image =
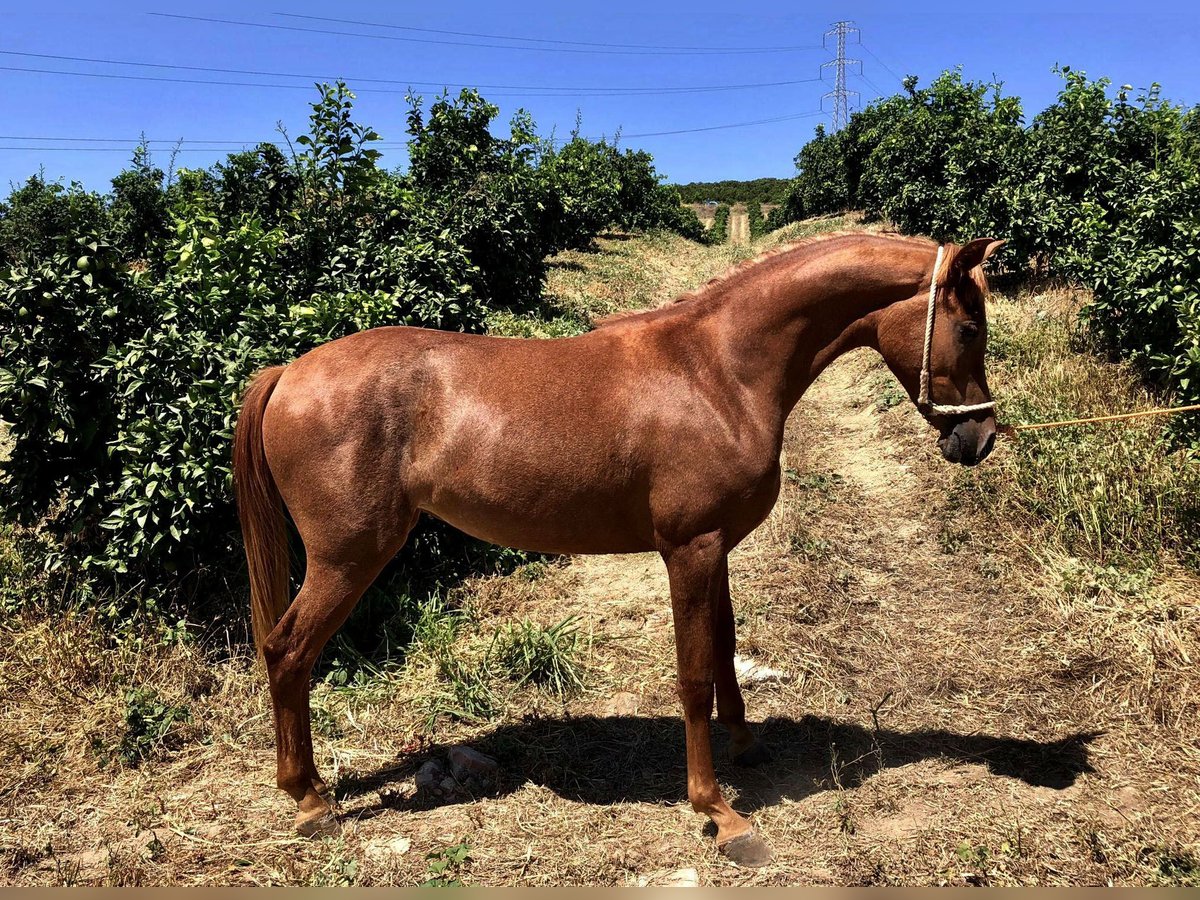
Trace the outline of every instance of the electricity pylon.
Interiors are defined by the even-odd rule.
[[[859,97],[858,92],[848,89],[846,85],[846,76],[847,68],[858,67],[857,75],[862,73],[862,60],[847,58],[846,53],[847,38],[853,36],[857,44],[860,33],[854,22],[846,20],[834,22],[832,26],[823,36],[823,47],[829,50],[829,38],[836,38],[836,58],[822,64],[822,78],[826,68],[834,68],[834,89],[824,94],[821,99],[821,109],[825,110],[825,100],[832,100],[833,131],[838,131],[848,123],[849,117],[850,97]]]

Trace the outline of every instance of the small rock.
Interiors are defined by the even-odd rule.
[[[468,747],[458,746],[451,748],[448,753],[448,757],[454,778],[461,782],[472,780],[484,784],[494,783],[499,773],[499,763],[493,758]]]
[[[699,882],[698,873],[695,868],[684,868],[671,873],[661,882],[662,886],[667,887],[697,887]]]
[[[639,696],[629,692],[618,692],[612,696],[604,708],[605,714],[611,716],[632,716],[637,713],[640,700]]]
[[[694,868],[685,868],[670,872],[662,872],[637,878],[637,887],[659,886],[664,887],[697,887],[699,883],[698,871]]]
[[[392,838],[383,838],[371,841],[365,847],[367,855],[375,859],[384,860],[390,857],[402,855],[408,852],[411,847],[411,840],[405,837],[397,836]]]
[[[429,792],[435,790],[446,775],[445,767],[438,760],[428,760],[418,770],[415,777],[416,790]]]
[[[648,630],[664,627],[670,624],[670,614],[665,611],[654,611],[647,615],[645,619],[644,627]]]
[[[793,677],[782,671],[768,667],[749,658],[736,655],[734,659],[734,665],[739,681],[746,683],[779,683],[791,681]]]

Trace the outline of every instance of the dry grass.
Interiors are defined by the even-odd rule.
[[[725,863],[684,798],[683,735],[675,698],[670,610],[662,564],[650,555],[537,561],[506,576],[474,579],[426,609],[407,655],[361,666],[345,685],[322,679],[313,698],[318,761],[335,781],[346,816],[342,837],[313,843],[292,837],[290,803],[274,789],[269,704],[252,664],[214,642],[164,645],[149,635],[115,644],[93,620],[26,612],[0,621],[0,878],[19,884],[416,884],[429,877],[427,856],[467,842],[471,854],[456,876],[472,884],[632,884],[689,865],[711,884],[1196,884],[1200,769],[1196,724],[1197,581],[1152,515],[1124,527],[1137,552],[1111,555],[1063,517],[1041,525],[1034,511],[1079,505],[1074,491],[1050,492],[1058,468],[1081,469],[1086,457],[1009,444],[977,471],[953,471],[937,458],[931,435],[877,360],[859,353],[834,364],[802,402],[787,431],[782,498],[768,520],[730,559],[742,652],[793,675],[789,682],[747,687],[748,707],[777,758],[761,771],[717,766],[734,806],[750,813],[777,853],[775,865],[752,873]],[[576,319],[660,302],[722,270],[738,252],[657,238],[605,241],[599,253],[567,255],[555,270],[550,291]],[[1123,372],[1072,354],[1046,300],[997,298],[1002,349],[992,385],[1010,413],[1051,414],[1038,400],[1070,390],[1102,407],[1144,401]],[[496,646],[512,634],[552,627],[576,616],[571,656],[583,686],[561,692],[499,666]],[[416,794],[413,776],[420,765],[454,743],[467,743],[499,759],[503,775],[493,795],[447,803]],[[190,710],[135,767],[115,753],[129,730],[129,689],[152,690],[165,706]],[[1158,442],[1143,446],[1160,488],[1183,476]],[[454,703],[471,696],[490,696],[488,714],[456,717]]]

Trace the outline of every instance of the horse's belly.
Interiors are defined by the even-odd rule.
[[[577,498],[555,498],[544,495],[531,502],[516,497],[500,501],[453,490],[422,506],[425,511],[475,537],[499,545],[533,552],[579,554],[638,552],[654,549],[648,513],[643,524],[613,501],[605,502],[598,498],[580,503]]]

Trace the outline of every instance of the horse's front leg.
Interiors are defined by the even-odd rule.
[[[674,619],[678,672],[678,690],[683,708],[686,737],[689,799],[694,809],[709,816],[717,827],[718,848],[731,859],[743,866],[763,866],[771,861],[771,851],[752,829],[750,822],[736,813],[723,798],[714,772],[710,732],[710,721],[713,709],[715,636],[726,552],[720,534],[702,535],[685,545],[663,549],[663,555],[668,570]]]
[[[718,602],[714,649],[714,672],[716,693],[717,719],[730,733],[730,756],[736,765],[757,766],[770,760],[770,755],[763,743],[756,738],[746,721],[744,701],[738,684],[734,660],[736,649],[736,628],[729,586],[727,557],[722,560],[718,581]]]

